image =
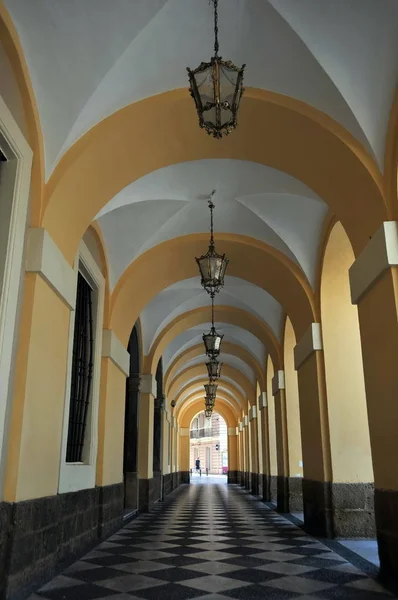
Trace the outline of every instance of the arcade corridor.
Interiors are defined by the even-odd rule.
[[[45,586],[28,600],[88,600],[107,597],[116,600],[186,600],[200,597],[204,600],[222,600],[228,598],[247,600],[327,599],[360,600],[381,599],[392,596],[375,581],[376,567],[346,551],[337,542],[328,542],[327,546],[306,534],[298,527],[237,486],[216,483],[211,485],[182,486],[167,498],[164,504],[157,504],[153,514],[142,515],[90,552]]]

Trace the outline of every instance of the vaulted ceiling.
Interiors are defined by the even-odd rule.
[[[212,9],[206,0],[4,0],[18,33],[26,59],[37,104],[43,136],[46,179],[50,178],[62,156],[84,134],[109,116],[127,106],[163,92],[187,87],[186,66],[193,68],[211,56],[213,41]],[[354,136],[382,171],[388,122],[398,77],[398,1],[391,0],[219,0],[221,54],[238,64],[247,63],[244,86],[268,90],[293,98],[328,115]],[[131,263],[151,248],[180,236],[209,232],[207,197],[215,189],[215,232],[249,236],[278,250],[300,269],[311,287],[315,288],[320,244],[328,208],[322,198],[296,178],[269,167],[245,160],[205,159],[171,165],[145,175],[120,191],[97,213],[96,220],[102,233],[109,263],[110,284],[112,291]],[[144,353],[148,355],[162,332],[183,315],[210,305],[197,279],[186,279],[165,289],[150,301],[141,314]],[[224,291],[217,297],[217,305],[235,308],[265,324],[280,342],[284,315],[280,304],[261,288],[235,277],[227,277]],[[247,328],[223,321],[222,309],[216,319],[227,341],[245,350],[264,368],[269,348]],[[209,319],[171,338],[163,356],[165,370],[189,350],[201,343],[201,334],[209,325]],[[257,375],[250,361],[226,351],[222,360],[254,383]],[[191,358],[173,374],[175,378],[184,370],[203,363],[203,356]]]

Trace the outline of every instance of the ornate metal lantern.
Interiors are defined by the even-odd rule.
[[[215,247],[213,227],[213,211],[215,206],[213,202],[213,197],[216,191],[213,191],[208,203],[209,204],[211,220],[211,229],[210,241],[207,253],[199,258],[195,258],[196,261],[199,267],[201,278],[201,283],[205,290],[212,296],[213,296],[220,291],[224,284],[224,277],[229,261],[223,253],[223,255],[217,254]]]
[[[209,379],[211,381],[215,381],[220,378],[221,375],[222,363],[215,359],[213,359],[206,363]]]
[[[214,324],[214,299],[212,296],[212,326],[210,332],[203,334],[202,338],[205,346],[205,350],[206,354],[209,358],[213,360],[217,358],[220,353],[221,347],[221,343],[224,336],[216,331]]]
[[[205,129],[207,133],[217,139],[221,139],[223,135],[228,135],[236,128],[239,107],[241,98],[244,91],[243,84],[244,65],[240,68],[235,66],[231,61],[225,61],[217,55],[219,51],[218,32],[218,0],[212,0],[214,7],[214,55],[209,62],[203,62],[194,70],[187,68],[189,76],[190,87],[189,91],[194,100],[199,119],[199,126]]]
[[[215,400],[218,385],[216,383],[210,382],[209,383],[204,385],[205,390],[206,394],[206,397],[214,398]]]
[[[215,403],[216,399],[215,397],[211,396],[205,396],[205,404],[206,408],[214,408]]]
[[[211,418],[212,414],[212,409],[205,409],[205,417],[209,419]]]

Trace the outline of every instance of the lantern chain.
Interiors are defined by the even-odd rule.
[[[213,211],[215,207],[213,200],[214,194],[215,194],[215,190],[213,190],[209,199],[208,203],[210,210],[210,234],[211,232],[210,239],[210,249],[213,250],[215,249],[214,236],[214,226],[213,215]]]
[[[214,9],[214,32],[215,38],[214,47],[215,57],[219,56],[218,55],[219,48],[218,35],[218,0],[211,0],[213,1]]]

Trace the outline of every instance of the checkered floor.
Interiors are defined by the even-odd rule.
[[[104,542],[32,596],[29,600],[87,600],[110,597],[114,600],[186,600],[196,598],[211,600],[241,599],[245,600],[326,599],[363,600],[393,597],[371,577],[330,548],[307,535],[295,525],[236,486],[218,485],[191,485],[180,488],[151,514],[141,516]]]

